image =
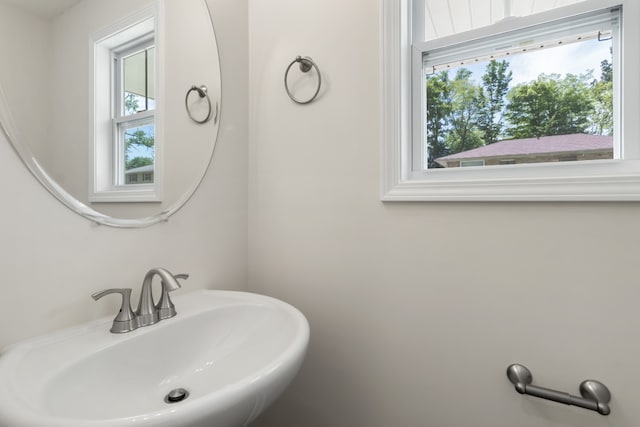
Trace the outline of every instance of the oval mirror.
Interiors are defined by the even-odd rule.
[[[0,67],[0,126],[17,153],[36,178],[57,198],[74,211],[97,223],[120,227],[142,227],[165,220],[185,203],[197,189],[210,163],[219,126],[221,90],[220,64],[210,12],[206,0],[0,0],[0,49],[5,59]]]

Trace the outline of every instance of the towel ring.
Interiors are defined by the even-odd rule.
[[[205,123],[211,119],[212,113],[212,104],[205,85],[202,85],[199,87],[192,85],[190,89],[187,92],[185,98],[185,107],[190,118],[192,120],[197,123],[201,124]],[[207,115],[204,119],[200,120],[194,118],[191,112],[189,107],[188,100],[190,95],[193,90],[197,92],[200,98],[206,98],[208,105],[208,111]],[[217,121],[218,109],[218,105],[216,102],[216,110],[215,114],[214,123],[218,122]]]
[[[291,100],[299,104],[307,104],[312,102],[316,98],[320,91],[322,82],[321,78],[321,74],[319,69],[315,62],[309,57],[305,57],[297,56],[289,65],[286,70],[284,77],[284,84],[287,94]],[[312,97],[305,101],[297,100],[291,92],[288,85],[288,75],[292,67],[295,63],[299,63],[299,67],[302,72],[305,73],[309,72],[312,68],[315,68],[318,78],[318,82],[316,90]]]

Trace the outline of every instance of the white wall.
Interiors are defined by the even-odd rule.
[[[5,99],[11,100],[12,116],[21,133],[21,138],[26,141],[45,141],[50,133],[49,107],[50,103],[50,87],[48,75],[50,67],[52,44],[50,39],[51,23],[46,19],[24,11],[13,4],[0,0],[0,51],[2,55],[0,62],[0,84]],[[48,145],[32,144],[31,150],[37,158],[47,158]],[[26,118],[26,124],[22,123],[20,118]],[[4,82],[17,82],[14,84],[8,84]]]
[[[308,356],[294,384],[255,426],[356,427],[464,427],[637,426],[640,414],[634,385],[640,378],[637,360],[640,353],[640,283],[636,269],[640,246],[639,205],[618,203],[531,203],[380,203],[379,198],[379,2],[368,0],[249,0],[250,34],[249,289],[278,297],[302,309],[311,323],[311,341]],[[577,394],[579,382],[590,377],[603,381],[613,391],[612,414],[607,418],[592,412],[518,395],[505,376],[506,367],[518,361],[533,370],[535,384]],[[321,99],[307,106],[296,106],[286,97],[281,80],[286,66],[297,55],[310,55],[322,70],[327,88]]]
[[[142,229],[126,230],[96,226],[65,208],[45,191],[26,170],[4,137],[0,133],[0,190],[4,196],[0,216],[0,257],[2,268],[2,309],[0,313],[0,346],[86,320],[114,314],[117,308],[117,298],[95,302],[89,297],[92,292],[111,287],[132,287],[137,297],[144,273],[155,265],[165,267],[175,273],[190,273],[191,277],[178,293],[200,288],[245,289],[247,281],[247,95],[247,3],[233,0],[209,0],[214,12],[214,22],[222,63],[223,98],[222,122],[212,163],[203,183],[192,199],[166,223]]]
[[[166,224],[132,231],[96,226],[64,208],[41,188],[22,166],[4,138],[0,136],[0,188],[4,196],[0,225],[0,254],[3,284],[0,345],[114,312],[117,302],[92,302],[90,292],[117,285],[138,288],[145,270],[156,265],[192,274],[184,290],[203,287],[245,289],[247,281],[247,215],[249,211],[249,289],[279,297],[299,307],[311,322],[311,346],[303,368],[293,386],[255,426],[484,427],[635,426],[640,416],[634,386],[640,376],[637,366],[640,287],[635,269],[640,237],[638,204],[383,204],[378,200],[379,144],[378,4],[370,0],[249,0],[249,4],[235,0],[211,0],[220,50],[224,91],[222,125],[211,169],[194,198]],[[578,382],[592,376],[608,384],[613,394],[611,417],[517,395],[503,373],[512,361],[530,366],[537,384],[577,394]],[[326,90],[317,102],[302,108],[287,99],[281,82],[285,66],[298,54],[313,56],[324,73]],[[251,64],[247,64],[247,13],[250,19]],[[247,114],[251,141],[247,171]]]

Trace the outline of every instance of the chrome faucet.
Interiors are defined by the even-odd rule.
[[[140,327],[151,325],[158,322],[163,319],[167,319],[176,315],[175,307],[169,296],[169,292],[173,291],[181,287],[176,279],[186,279],[190,276],[186,274],[174,275],[164,268],[153,268],[146,273],[143,282],[138,307],[134,313],[131,309],[130,302],[131,289],[109,289],[92,294],[95,301],[108,294],[115,293],[122,294],[122,305],[118,314],[114,320],[111,332],[116,333],[120,333],[129,332]],[[154,302],[151,284],[155,275],[161,276],[162,294],[157,306]]]
[[[160,320],[159,312],[154,303],[151,286],[153,277],[157,274],[161,277],[161,281],[163,293],[168,299],[168,293],[181,287],[174,276],[164,268],[153,268],[147,272],[144,278],[141,291],[138,307],[135,312],[139,322],[139,326],[146,326],[156,323]]]
[[[173,290],[162,280],[162,293],[159,302],[154,306],[158,312],[159,320],[167,319],[176,315],[175,307],[170,298],[169,292]],[[189,275],[187,274],[177,274],[172,276],[176,279],[188,279]],[[178,288],[180,285],[178,282]]]
[[[118,314],[114,320],[110,331],[113,333],[123,333],[133,331],[139,327],[138,320],[134,312],[132,312],[130,304],[130,297],[131,291],[130,287],[125,289],[109,289],[92,294],[92,298],[96,301],[106,295],[114,293],[118,293],[122,295],[122,304]]]

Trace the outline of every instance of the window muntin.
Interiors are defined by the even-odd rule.
[[[497,143],[492,150],[486,150],[485,165],[501,165],[500,158],[506,156],[518,156],[518,163],[529,163],[620,158],[620,137],[614,131],[618,106],[614,96],[615,59],[612,54],[618,51],[620,12],[619,8],[574,16],[482,39],[429,49],[430,43],[417,44],[421,48],[426,97],[421,116],[426,116],[426,123],[416,152],[425,156],[414,161],[414,167],[433,169],[448,165],[461,166],[456,155],[470,151],[479,156],[475,149]],[[547,144],[547,153],[531,146],[531,142],[526,138],[569,134],[585,138],[573,138],[570,144],[561,144],[568,138],[557,138],[557,144]],[[609,135],[609,140],[593,144],[590,134]],[[519,152],[513,143],[503,144],[504,140],[522,140]],[[537,70],[537,78],[530,81],[532,68]],[[583,70],[573,64],[584,63]],[[584,57],[593,58],[590,62],[582,61]],[[548,66],[539,66],[546,59]],[[503,146],[509,150],[501,152]]]

